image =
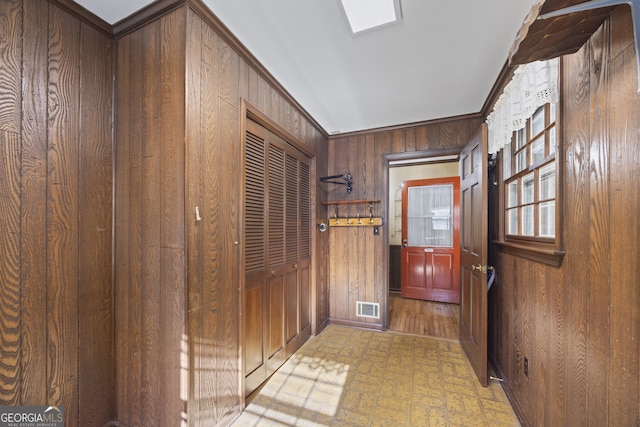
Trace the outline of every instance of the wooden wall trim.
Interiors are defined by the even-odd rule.
[[[369,323],[354,321],[331,318],[329,320],[329,324],[354,327],[365,329],[376,330],[382,331],[388,329],[380,324]]]
[[[113,29],[113,34],[115,38],[119,38],[136,30],[146,25],[150,22],[162,16],[167,14],[180,7],[184,2],[184,0],[157,0],[144,8],[114,24]]]
[[[351,137],[365,135],[374,133],[394,131],[403,130],[407,130],[425,126],[446,123],[456,121],[472,119],[482,118],[481,113],[471,113],[469,114],[459,115],[421,121],[382,127],[356,131],[331,134],[330,139],[338,138]]]
[[[108,23],[72,0],[48,0],[51,4],[55,5],[76,18],[98,30],[102,33],[109,36],[113,36],[113,27]]]

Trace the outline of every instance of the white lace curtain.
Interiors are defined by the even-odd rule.
[[[558,58],[546,61],[538,61],[519,66],[515,71],[512,79],[505,88],[495,104],[493,110],[487,118],[489,137],[489,153],[496,153],[511,141],[512,133],[524,127],[528,118],[534,113],[537,108],[547,103],[554,103],[558,101]]]

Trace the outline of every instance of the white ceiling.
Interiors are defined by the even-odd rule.
[[[508,53],[518,31],[534,0],[401,0],[403,20],[399,23],[353,36],[338,0],[203,0],[209,7],[284,87],[328,133],[342,133],[479,112],[507,58]],[[75,0],[81,5],[111,24],[116,23],[152,1],[146,0]]]

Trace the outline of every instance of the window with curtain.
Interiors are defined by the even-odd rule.
[[[501,228],[499,246],[503,248],[521,248],[515,254],[551,263],[562,262],[552,258],[561,253],[560,189],[561,181],[561,145],[559,127],[559,60],[539,61],[518,67],[496,103],[492,112],[487,119],[489,131],[489,152],[494,153],[502,152],[501,195],[503,209],[499,212]]]

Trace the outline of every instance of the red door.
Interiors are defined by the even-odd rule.
[[[403,181],[402,206],[401,293],[401,297],[452,303],[460,303],[460,263],[459,240],[459,213],[460,195],[459,176],[445,178]]]

